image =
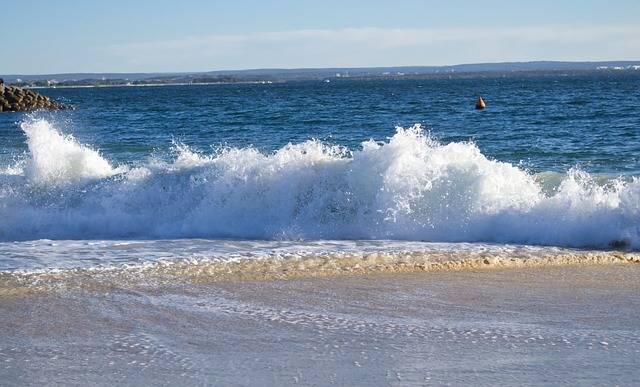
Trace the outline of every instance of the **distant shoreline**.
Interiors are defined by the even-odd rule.
[[[85,85],[66,85],[44,86],[26,86],[23,88],[32,89],[54,89],[58,88],[62,89],[73,88],[99,88],[122,87],[151,87],[174,86],[203,86],[216,85],[239,84],[264,84],[285,83],[283,82],[236,82],[232,83],[160,83],[138,84],[107,84]]]
[[[5,83],[10,86],[33,88],[119,86],[199,85],[228,84],[280,83],[298,81],[334,81],[396,79],[416,79],[479,78],[549,76],[571,76],[597,74],[640,74],[640,61],[594,62],[562,62],[541,61],[537,62],[515,62],[445,66],[415,66],[366,68],[270,69],[238,70],[183,73],[93,73],[22,75],[3,75]]]
[[[549,71],[545,70],[523,71],[511,71],[507,72],[497,71],[489,71],[454,73],[403,74],[399,75],[366,75],[352,76],[314,77],[302,77],[294,79],[277,78],[273,79],[239,79],[223,81],[213,78],[207,81],[187,82],[170,79],[151,79],[133,82],[123,79],[110,79],[106,80],[88,79],[78,81],[60,82],[49,84],[41,84],[42,81],[11,83],[12,86],[34,89],[75,88],[110,87],[146,87],[169,86],[192,86],[215,85],[244,84],[269,84],[299,82],[337,82],[385,80],[389,81],[435,79],[503,78],[555,77],[566,77],[600,75],[606,76],[617,75],[640,76],[640,70],[631,69],[619,70],[561,70]]]

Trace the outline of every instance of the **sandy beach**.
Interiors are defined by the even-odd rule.
[[[602,265],[567,266],[310,277],[265,281],[237,281],[132,287],[62,288],[50,291],[1,296],[0,302],[0,385],[438,385],[629,385],[640,379],[639,359],[640,264],[623,263]]]

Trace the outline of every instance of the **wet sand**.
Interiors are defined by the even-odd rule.
[[[610,385],[630,385],[640,380],[640,297],[640,264],[623,263],[602,265],[538,267],[500,269],[307,277],[284,280],[223,282],[129,286],[110,285],[93,289],[68,287],[42,292],[0,296],[0,385],[415,385]]]

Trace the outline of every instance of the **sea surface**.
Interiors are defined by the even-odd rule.
[[[233,257],[275,257],[328,254],[438,250],[530,250],[535,257],[543,247],[608,250],[640,248],[640,75],[607,73],[603,75],[413,80],[389,80],[207,85],[42,89],[41,93],[78,108],[73,111],[2,114],[0,120],[0,271],[7,273],[65,268],[87,268],[197,259],[227,260]],[[488,105],[485,110],[474,110],[474,101],[481,94]]]
[[[86,298],[92,300],[90,311],[101,310],[113,292],[138,292],[142,287],[232,281],[270,280],[340,274],[351,276],[371,272],[452,271],[468,268],[639,262],[640,251],[640,73],[605,73],[593,75],[424,79],[339,80],[277,83],[127,87],[51,88],[37,90],[53,99],[77,107],[72,111],[0,114],[0,298],[11,301],[0,308],[17,311],[37,298],[42,305],[55,292],[55,315]],[[7,363],[0,373],[18,382],[21,368],[11,368],[13,363],[48,356],[50,367],[66,352],[52,344],[22,345],[13,337],[0,342],[0,358]],[[110,349],[128,351],[158,339],[137,330],[135,338],[113,328]],[[214,301],[193,301],[183,288],[180,295],[149,296],[151,300],[179,311],[185,303],[210,307]],[[197,375],[173,358],[165,362],[200,384],[218,380],[201,365]],[[627,355],[638,352],[638,336],[628,330],[616,337]],[[163,342],[163,348],[186,349],[175,337]],[[487,102],[486,110],[473,109],[479,94]],[[597,348],[609,348],[608,341],[607,334],[602,333]],[[80,384],[84,379],[52,379],[60,383]],[[230,378],[226,382],[243,385],[248,380]],[[34,381],[50,380],[44,370]],[[476,329],[455,327],[461,335]],[[133,307],[144,316],[145,303]],[[338,330],[341,317],[328,325]],[[543,365],[537,382],[545,383]],[[251,312],[268,318],[259,307]],[[566,337],[583,337],[573,330]],[[203,289],[190,290],[204,297]],[[281,310],[276,318],[289,316]],[[74,358],[64,365],[73,368]]]

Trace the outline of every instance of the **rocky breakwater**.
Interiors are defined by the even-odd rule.
[[[17,111],[48,110],[71,110],[73,107],[49,100],[51,99],[32,90],[17,87],[7,86],[0,84],[0,112]]]

